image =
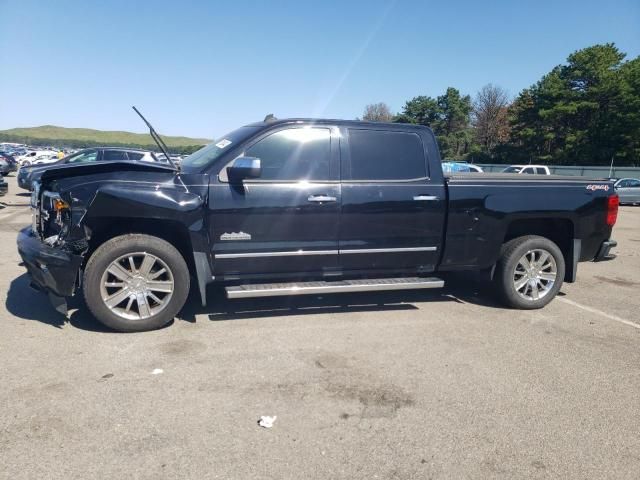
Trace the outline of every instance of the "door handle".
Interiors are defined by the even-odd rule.
[[[321,203],[326,202],[334,202],[338,199],[336,197],[325,195],[311,195],[308,197],[308,201],[311,202]]]
[[[438,196],[424,195],[416,195],[418,196],[414,196],[413,199],[415,201],[435,201],[439,200]]]

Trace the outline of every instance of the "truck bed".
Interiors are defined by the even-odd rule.
[[[458,172],[443,175],[449,181],[468,181],[471,179],[475,181],[500,182],[511,182],[515,181],[524,182],[542,182],[546,181],[553,182],[565,182],[587,184],[592,183],[605,182],[610,181],[606,178],[598,179],[581,177],[577,176],[559,175],[528,175],[509,173],[479,173],[473,172],[463,173]]]

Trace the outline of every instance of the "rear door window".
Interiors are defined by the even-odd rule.
[[[140,152],[127,152],[127,153],[129,160],[141,160],[144,154]]]
[[[536,170],[536,173],[539,174],[545,175],[546,174],[546,170],[543,168],[538,167]]]
[[[630,188],[640,188],[640,180],[636,180],[634,179],[632,180],[628,180],[627,187]]]
[[[343,173],[343,179],[349,180],[372,181],[398,181],[427,178],[426,162],[423,145],[419,136],[415,133],[386,130],[349,129],[349,160],[348,165]]]

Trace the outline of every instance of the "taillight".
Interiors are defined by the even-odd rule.
[[[616,224],[619,205],[619,195],[615,194],[608,197],[607,202],[607,225],[612,227]]]

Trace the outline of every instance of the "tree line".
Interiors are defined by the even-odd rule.
[[[449,160],[464,160],[479,163],[533,163],[567,165],[608,165],[613,161],[615,165],[640,166],[640,57],[625,61],[626,55],[612,43],[592,46],[575,52],[568,56],[566,63],[555,67],[538,81],[512,99],[502,87],[494,84],[485,85],[473,98],[452,87],[436,97],[421,95],[408,100],[401,111],[394,114],[385,103],[366,105],[362,120],[419,124],[431,127],[438,138],[442,157]]]
[[[99,142],[87,140],[60,139],[36,138],[25,136],[0,133],[0,142],[18,143],[33,146],[46,146],[48,147],[78,149],[105,146],[104,142]],[[188,145],[186,146],[167,146],[169,153],[179,155],[188,155],[200,149],[204,145]],[[131,143],[109,142],[108,146],[124,148],[134,148],[155,151],[159,150],[156,144],[139,144]]]

